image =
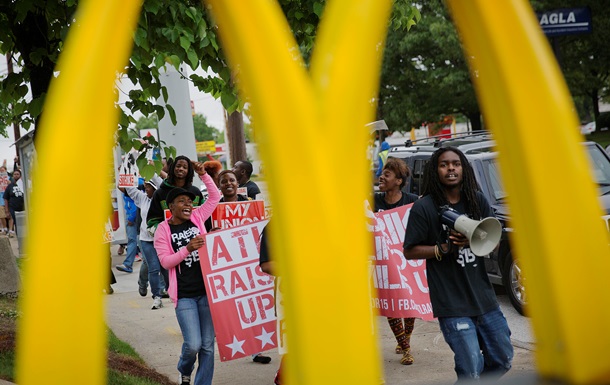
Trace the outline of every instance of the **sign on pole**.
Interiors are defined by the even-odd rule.
[[[591,33],[592,29],[591,16],[591,10],[587,7],[580,8],[568,8],[552,10],[537,14],[540,26],[547,37],[587,33]]]

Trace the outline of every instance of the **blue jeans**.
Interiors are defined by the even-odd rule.
[[[148,269],[148,279],[150,284],[151,290],[153,297],[161,297],[161,293],[162,287],[160,282],[159,275],[161,268],[159,259],[153,243],[148,241],[141,241],[142,250],[147,263]]]
[[[454,353],[455,369],[458,377],[458,381],[465,380],[479,379],[482,375],[500,377],[510,369],[513,356],[513,347],[510,340],[511,333],[506,320],[500,309],[497,308],[482,315],[474,317],[439,317],[439,324],[444,337]]]
[[[214,366],[214,341],[215,335],[209,306],[207,296],[201,296],[192,298],[179,298],[175,312],[180,326],[184,340],[181,355],[177,367],[178,371],[183,375],[191,376],[198,354],[199,356],[199,363],[193,383],[195,385],[211,385],[213,376]]]
[[[126,257],[123,263],[123,265],[131,269],[133,268],[133,264],[137,253],[138,245],[137,241],[138,239],[138,230],[137,225],[134,224],[130,225],[126,225],[126,234],[128,239]]]
[[[142,259],[142,264],[140,267],[138,282],[139,287],[142,288],[146,289],[147,288],[149,279],[148,278],[148,265],[142,245],[142,243],[139,238],[138,241],[138,247],[140,250],[141,255]]]
[[[148,264],[143,245],[141,244],[145,241],[141,241],[138,238],[138,245],[142,258],[142,264],[140,268],[138,283],[139,287],[143,288],[147,288],[149,281],[149,273]],[[159,280],[159,285],[161,288],[166,287],[165,281],[162,274],[161,276],[158,276]],[[160,268],[160,270],[164,270],[167,272],[164,268]]]

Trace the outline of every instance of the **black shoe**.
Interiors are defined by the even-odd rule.
[[[168,293],[165,289],[161,291],[161,298],[169,298],[169,294]]]
[[[138,292],[139,290],[139,294],[143,297],[146,297],[147,295],[147,287],[141,287],[140,285]]]
[[[267,356],[261,355],[263,354],[257,354],[253,359],[253,361],[259,363],[264,364],[268,364],[271,362],[271,358]]]

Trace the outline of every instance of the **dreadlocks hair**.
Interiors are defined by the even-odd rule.
[[[430,195],[437,206],[440,207],[449,203],[446,199],[443,185],[440,181],[438,173],[438,169],[439,159],[442,154],[448,151],[453,152],[459,156],[462,167],[462,174],[461,197],[464,201],[466,209],[466,213],[473,219],[480,219],[481,212],[476,195],[480,188],[475,178],[473,169],[468,161],[462,151],[454,147],[444,147],[435,151],[425,166],[422,187],[422,196]]]
[[[183,160],[187,162],[188,166],[188,170],[185,179],[185,183],[184,187],[186,188],[191,186],[193,181],[194,171],[193,167],[189,158],[183,155],[177,156],[169,168],[168,173],[167,181],[170,185],[175,186],[175,167],[179,160]]]

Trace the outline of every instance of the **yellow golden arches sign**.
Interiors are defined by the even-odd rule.
[[[379,383],[378,359],[371,330],[365,263],[370,248],[360,207],[369,187],[365,161],[366,132],[361,126],[372,118],[372,108],[362,101],[375,94],[380,53],[390,0],[328,0],[309,74],[295,63],[296,49],[279,8],[270,1],[233,2],[216,0],[210,2],[232,62],[240,65],[242,87],[251,100],[254,114],[261,123],[259,128],[277,221],[283,232],[275,234],[274,250],[281,258],[281,269],[290,282],[288,318],[296,332],[290,334],[294,358],[289,379],[293,384]],[[517,250],[523,258],[537,256],[525,262],[526,273],[536,275],[537,284],[530,286],[533,323],[540,343],[539,361],[542,374],[580,383],[608,382],[608,348],[610,337],[601,323],[608,319],[609,292],[603,272],[609,270],[607,238],[602,230],[593,191],[584,156],[577,144],[566,90],[535,25],[526,0],[495,2],[476,0],[468,2],[450,1],[470,54],[474,57],[481,75],[479,87],[489,122],[502,152],[501,164],[518,229]],[[108,269],[107,252],[99,245],[108,201],[104,178],[91,178],[86,203],[92,211],[83,216],[81,191],[74,190],[65,200],[66,215],[59,218],[44,194],[64,188],[53,174],[65,168],[65,155],[76,148],[88,148],[91,163],[74,162],[69,169],[76,174],[102,172],[116,122],[112,105],[113,74],[126,62],[140,2],[110,0],[83,2],[77,18],[80,28],[73,30],[60,63],[61,74],[50,91],[38,143],[39,163],[34,175],[34,192],[27,250],[31,257],[24,279],[18,353],[18,384],[103,384],[105,359],[100,272]],[[558,182],[541,163],[562,160],[562,174],[584,187],[573,200],[580,206],[562,217],[553,210],[569,203],[544,191]],[[558,135],[545,138],[546,151],[524,139],[538,114],[553,120]],[[308,184],[313,207],[294,205],[288,193],[294,182]],[[574,292],[592,312],[587,318],[591,326],[584,328],[569,311]],[[88,276],[64,268],[86,255]],[[575,272],[578,278],[570,291],[561,285],[562,277]],[[69,236],[72,246],[67,253],[60,253],[67,240],[51,230],[59,227]],[[292,121],[290,147],[277,133]],[[535,84],[538,109],[532,110],[531,94],[523,95],[524,84],[530,90]],[[583,260],[582,266],[558,263],[574,257]],[[83,124],[93,115],[98,117],[96,128]],[[352,174],[346,175],[341,166],[348,157]],[[319,137],[329,140],[320,158]],[[316,297],[323,289],[327,299],[321,304]],[[296,158],[294,142],[305,158]],[[525,56],[519,60],[513,53],[517,49]],[[566,245],[566,230],[574,241]],[[48,301],[49,288],[53,288],[53,301]],[[528,190],[518,184],[522,177]],[[552,294],[547,302],[543,291]]]
[[[104,384],[107,336],[105,332],[102,291],[110,268],[109,247],[100,242],[111,207],[109,191],[108,168],[118,119],[114,105],[115,100],[114,85],[117,72],[124,68],[131,52],[132,34],[138,19],[141,1],[108,0],[100,1],[82,1],[58,65],[59,77],[53,80],[49,91],[37,140],[38,163],[33,172],[34,179],[27,241],[26,245],[30,258],[26,266],[20,303],[23,314],[19,324],[17,355],[17,383],[24,384],[64,385],[69,384]],[[80,159],[74,154],[87,154]]]
[[[525,274],[533,278],[526,281],[530,303],[528,308],[537,342],[537,365],[542,376],[562,379],[575,384],[610,382],[610,333],[605,332],[610,314],[610,281],[606,278],[610,267],[609,241],[607,232],[600,218],[602,214],[587,159],[580,142],[582,138],[577,132],[578,123],[569,93],[546,40],[527,1],[449,0],[449,4],[477,76],[477,90],[488,125],[493,132],[500,152],[500,165],[508,196],[515,235],[513,241]]]
[[[290,371],[288,384],[378,383],[380,378],[379,361],[373,327],[373,320],[369,297],[367,261],[372,251],[371,237],[366,230],[362,207],[371,183],[365,157],[368,132],[363,126],[374,118],[373,99],[377,91],[382,48],[391,4],[391,0],[328,0],[318,32],[309,73],[300,60],[298,48],[279,6],[271,1],[234,2],[222,0],[212,0],[207,2],[219,26],[220,35],[232,66],[239,69],[239,85],[248,98],[257,124],[258,142],[265,165],[268,185],[274,209],[272,248],[278,257],[287,292],[286,310],[290,351],[288,365]],[[296,186],[308,186],[307,196],[295,198],[292,192]]]

